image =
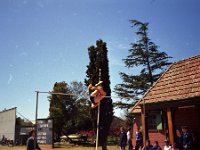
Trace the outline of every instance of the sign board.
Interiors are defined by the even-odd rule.
[[[40,144],[52,144],[53,142],[53,119],[38,119],[37,122],[37,142]]]

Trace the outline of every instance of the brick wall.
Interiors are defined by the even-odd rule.
[[[149,131],[149,140],[150,140],[152,145],[153,145],[154,141],[158,141],[159,144],[162,149],[164,148],[164,146],[165,142],[164,144],[165,136],[163,132],[155,131]]]
[[[193,131],[200,132],[200,119],[199,112],[198,108],[194,107],[190,107],[192,108],[183,108],[176,110],[175,115],[174,113],[175,123],[175,127],[176,129],[174,130],[182,128],[180,127],[182,126],[188,126],[191,131]]]
[[[149,131],[149,138],[151,142],[152,145],[154,141],[158,141],[162,149],[164,147],[164,143],[165,137],[163,133],[164,132]],[[140,129],[141,121],[141,114],[136,114],[135,117],[133,125],[133,133],[132,137],[133,135],[132,141],[133,139],[133,146],[137,145],[136,144],[136,139],[135,141],[136,137],[136,131],[139,127]]]
[[[134,115],[135,119],[134,117],[133,130],[133,131],[132,135],[133,133],[132,138],[133,136],[132,141],[134,147],[136,144],[136,139],[135,141],[136,137],[136,132],[139,127],[140,127],[141,121],[141,114],[139,113]]]

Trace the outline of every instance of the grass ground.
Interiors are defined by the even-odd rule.
[[[41,149],[44,150],[95,150],[95,147],[90,147],[76,146],[72,145],[74,146],[70,145],[72,146],[66,146],[58,148],[56,148],[52,149],[51,146],[43,145],[39,147],[43,148]],[[18,146],[12,147],[4,146],[0,146],[0,150],[26,150],[26,147],[24,146]],[[119,147],[117,146],[108,146],[108,150],[119,150]],[[101,147],[99,147],[98,150],[101,150]]]

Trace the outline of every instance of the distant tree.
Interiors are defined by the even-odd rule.
[[[110,128],[110,134],[111,136],[118,137],[120,133],[120,127],[125,127],[126,123],[125,125],[125,120],[122,119],[116,116],[113,116],[113,118]]]
[[[54,130],[56,134],[56,140],[60,140],[61,132],[62,134],[64,124],[67,119],[67,118],[71,117],[70,114],[72,110],[73,104],[73,100],[72,100],[70,95],[58,95],[52,94],[54,95],[49,96],[50,105],[49,112],[49,117],[54,119]],[[69,91],[67,83],[63,82],[57,82],[54,84],[53,91],[51,92],[56,93],[65,93],[65,94],[69,93]],[[67,106],[69,107],[66,107]]]
[[[88,99],[87,98],[87,88],[83,83],[75,81],[74,81],[69,84],[68,84],[64,82],[56,82],[54,85],[52,93],[63,93],[67,95],[56,95],[54,94],[49,97],[50,104],[49,113],[50,111],[49,117],[53,118],[54,122],[56,137],[57,140],[60,140],[60,136],[62,133],[67,134],[69,134],[77,132],[81,130],[91,130],[92,128],[92,123],[89,111],[90,108]]]
[[[99,80],[103,80],[103,84],[102,85],[104,90],[107,94],[107,96],[110,96],[111,94],[110,83],[109,74],[108,59],[107,55],[108,51],[106,45],[105,41],[104,43],[101,39],[96,41],[96,46],[91,46],[88,48],[89,60],[89,65],[87,65],[86,78],[86,80],[85,80],[87,87],[89,84],[93,84],[94,85],[99,82]],[[99,129],[100,127],[99,138],[99,142],[102,146],[102,150],[107,150],[107,137],[109,133],[109,129],[112,121],[113,115],[113,110],[112,99],[110,98],[105,98],[105,99],[101,101],[100,112],[100,122]],[[94,125],[96,122],[97,109],[95,109],[91,111],[92,116],[93,120]],[[101,72],[100,79],[99,79],[99,69],[101,69]]]
[[[20,118],[22,117],[17,117],[16,120],[16,125],[25,126],[33,126],[33,123],[31,121],[24,119]]]
[[[133,127],[134,115],[128,111],[126,111],[125,116],[125,127],[128,129]]]
[[[87,130],[92,130],[92,122],[90,112],[90,104],[89,104],[87,88],[82,82],[73,81],[69,86],[69,89],[70,91],[73,95],[74,102],[73,113],[71,117],[66,121],[65,126],[64,128],[67,133],[74,133],[78,131]]]
[[[139,69],[140,70],[139,74],[130,74],[122,72],[120,72],[120,76],[122,80],[122,83],[115,86],[115,91],[118,96],[122,97],[127,101],[119,101],[116,105],[120,108],[131,108],[134,104],[153,84],[161,75],[166,68],[167,66],[171,64],[168,60],[170,57],[164,52],[159,51],[158,49],[159,47],[154,43],[153,43],[149,37],[148,32],[148,23],[143,23],[139,21],[135,20],[131,20],[130,22],[134,25],[131,27],[137,27],[138,29],[139,30],[135,33],[139,38],[139,40],[134,43],[131,43],[132,48],[129,50],[129,54],[126,59],[123,59],[124,63],[125,63],[125,67],[129,68],[137,69],[137,73]]]

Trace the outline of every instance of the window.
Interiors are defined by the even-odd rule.
[[[150,130],[162,130],[162,119],[161,115],[162,117],[162,112],[160,111],[151,111],[153,112],[149,112],[148,115],[147,122],[149,131]]]
[[[156,124],[156,114],[153,114],[149,116],[148,119],[148,128],[151,129],[156,129],[157,125]]]

